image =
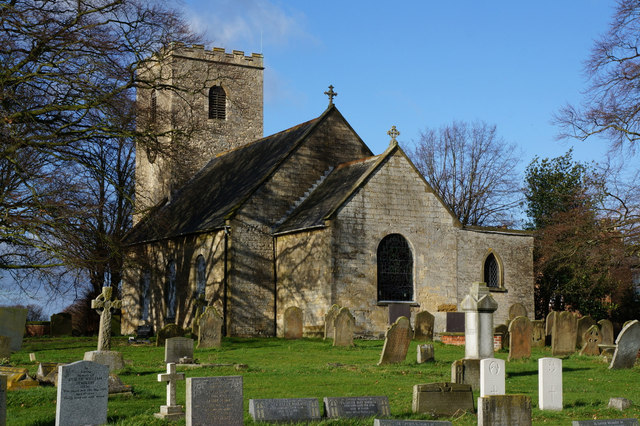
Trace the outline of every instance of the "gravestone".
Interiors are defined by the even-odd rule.
[[[584,346],[584,333],[592,326],[597,324],[594,319],[590,316],[585,316],[577,320],[577,340],[576,344],[579,349]]]
[[[572,426],[639,426],[638,419],[630,418],[626,418],[624,419],[606,419],[590,420],[586,420],[572,421]]]
[[[535,320],[531,321],[532,329],[532,336],[531,347],[545,347],[545,322],[542,320]]]
[[[427,344],[423,345],[417,345],[417,363],[419,364],[431,361],[434,361],[434,348],[433,344]]]
[[[390,419],[374,419],[374,426],[450,426],[453,424],[449,421],[425,420],[412,420]]]
[[[362,396],[358,397],[324,397],[324,408],[325,416],[330,419],[341,418],[372,417],[373,416],[390,416],[390,410],[388,397],[384,396]]]
[[[10,349],[15,352],[21,350],[23,336],[25,329],[26,319],[28,311],[26,308],[4,307],[0,307],[0,336],[5,336],[9,338],[10,342]]]
[[[107,366],[89,361],[78,361],[70,364],[59,366],[58,373],[57,399],[56,410],[56,426],[99,424],[105,424],[107,420],[108,388],[108,382],[109,370]]]
[[[97,351],[109,351],[111,342],[112,316],[112,310],[119,309],[121,308],[121,301],[116,299],[111,300],[112,292],[112,287],[103,287],[102,292],[97,298],[91,301],[91,308],[96,310],[100,316],[98,343]]]
[[[7,380],[7,390],[13,390],[26,389],[35,387],[39,386],[39,382],[35,380],[31,379],[26,368],[14,367],[9,367],[0,365],[0,375],[6,376]]]
[[[255,422],[296,422],[317,421],[321,420],[320,409],[317,398],[290,398],[288,399],[250,399],[249,404],[249,412]]]
[[[465,312],[446,312],[446,326],[445,331],[452,333],[460,332],[461,333],[465,332]]]
[[[180,363],[181,358],[186,358],[191,361],[188,363],[193,363],[194,353],[194,339],[183,337],[174,337],[166,339],[165,344],[165,354],[164,363]]]
[[[185,331],[181,327],[176,324],[168,324],[158,331],[157,336],[156,342],[156,346],[164,346],[167,338],[178,337],[184,337]]]
[[[0,375],[0,426],[6,426],[7,414],[6,416],[7,408],[6,396],[7,390],[7,377],[3,375]]]
[[[512,425],[525,426],[532,426],[531,409],[531,397],[523,395],[490,395],[492,396],[478,397],[478,426]]]
[[[89,351],[84,354],[83,360],[88,361],[95,362],[109,367],[109,371],[115,371],[124,368],[124,360],[121,352],[113,351],[108,351],[105,350],[101,351]]]
[[[593,325],[584,332],[582,340],[583,341],[583,345],[580,351],[580,355],[594,355],[596,356],[600,354],[599,344],[601,343],[600,329],[599,329],[598,325]]]
[[[177,381],[185,379],[185,373],[176,373],[176,364],[172,362],[167,364],[167,373],[158,374],[157,379],[160,382],[167,382],[166,389],[166,396],[167,404],[160,406],[160,412],[153,415],[157,418],[170,420],[174,421],[184,418],[183,406],[176,404],[176,391]]]
[[[451,382],[459,384],[466,384],[472,386],[473,391],[479,390],[480,384],[480,360],[474,359],[460,359],[462,360],[457,360],[452,363],[451,378]]]
[[[153,326],[149,324],[144,324],[146,325],[141,325],[137,326],[136,331],[136,338],[145,339],[147,339],[153,335]]]
[[[53,314],[50,318],[50,334],[55,337],[68,336],[72,336],[72,314],[63,312],[61,313]]]
[[[298,339],[302,338],[303,334],[303,312],[299,307],[291,306],[285,310],[284,315],[284,339]]]
[[[600,328],[601,344],[606,345],[614,345],[614,332],[613,325],[611,321],[607,319],[603,319],[597,322]]]
[[[528,314],[526,308],[520,303],[514,303],[509,307],[508,314],[508,320],[511,321],[517,317],[519,316],[528,317]]]
[[[432,341],[434,332],[434,325],[435,317],[430,312],[426,311],[422,311],[417,313],[415,317],[414,328],[414,339],[418,340],[427,341]]]
[[[409,319],[405,317],[401,317],[396,320],[396,322],[388,328],[385,334],[385,339],[380,359],[378,365],[403,362],[406,358],[407,353],[413,334]]]
[[[480,396],[482,397],[492,395],[505,395],[505,360],[494,358],[486,358],[480,361]]]
[[[53,385],[57,385],[57,381],[58,367],[64,364],[56,363],[39,363],[36,375],[36,380],[41,383],[49,384]]]
[[[243,425],[243,376],[218,376],[216,377],[195,377],[186,379],[186,426],[230,426]]]
[[[10,338],[8,336],[4,336],[0,335],[0,359],[5,358],[10,358],[11,352],[11,345],[10,347],[11,342]]]
[[[221,346],[223,319],[222,317],[213,306],[208,306],[200,316],[198,324],[198,348],[207,348],[214,347],[219,348]]]
[[[557,356],[575,353],[576,345],[577,321],[575,316],[570,312],[565,311],[556,315],[553,326],[552,337],[552,355]]]
[[[494,330],[493,321],[493,313],[498,307],[498,305],[491,295],[485,283],[476,282],[472,284],[469,294],[466,295],[461,303],[461,307],[465,314],[465,359],[480,359],[493,357],[493,334]]]
[[[403,303],[388,303],[388,324],[390,325],[396,322],[399,317],[405,317],[411,320],[411,312],[410,305]]]
[[[350,347],[354,346],[353,338],[355,329],[355,319],[347,307],[342,307],[334,319],[334,333],[333,346]]]
[[[324,339],[330,338],[334,338],[334,320],[338,313],[340,309],[339,305],[333,304],[325,316],[325,322]]]
[[[562,359],[546,357],[538,359],[538,398],[540,410],[562,410],[563,406],[563,392],[562,369]]]
[[[509,353],[508,360],[510,361],[516,359],[529,358],[531,355],[532,329],[531,321],[527,317],[519,316],[513,319],[509,325],[509,333],[510,337],[509,342]]]
[[[546,318],[545,325],[545,335],[546,333],[545,344],[547,346],[551,346],[552,344],[552,338],[551,338],[553,330],[553,325],[555,321],[557,315],[557,311],[550,311]]]
[[[630,400],[622,397],[612,397],[611,399],[610,397],[608,404],[608,408],[611,408],[616,409],[620,411],[623,411],[631,407],[632,403]]]
[[[412,411],[415,413],[425,413],[437,416],[449,416],[466,411],[474,412],[474,405],[472,389],[470,385],[444,382],[413,385]]]
[[[501,349],[507,349],[509,346],[509,337],[508,326],[504,324],[500,324],[494,328],[494,334],[497,334],[502,336],[501,347]]]
[[[609,368],[612,369],[633,368],[640,348],[640,323],[637,319],[626,323],[616,339],[616,348]]]

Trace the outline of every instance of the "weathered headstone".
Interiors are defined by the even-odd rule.
[[[50,318],[50,330],[51,336],[57,337],[64,336],[72,336],[72,314],[63,312],[61,313],[53,314]]]
[[[557,315],[557,311],[550,311],[546,318],[545,325],[545,335],[546,333],[545,344],[547,346],[551,346],[552,344],[552,338],[551,338],[553,331],[553,325],[555,321]]]
[[[284,313],[284,339],[298,339],[302,338],[303,334],[303,313],[300,308],[295,306],[291,306],[286,309]]]
[[[10,341],[10,347],[11,351],[19,351],[22,346],[22,342],[28,310],[26,308],[0,307],[0,335],[8,337]]]
[[[243,376],[218,376],[216,377],[195,377],[186,379],[186,426],[230,426],[243,425]]]
[[[415,317],[414,328],[414,339],[418,340],[427,341],[432,341],[434,332],[434,325],[435,317],[430,312],[426,311],[422,311],[417,313]]]
[[[608,408],[611,408],[616,409],[620,411],[623,411],[631,407],[632,404],[630,400],[626,398],[620,397],[612,397],[611,399],[610,397],[608,404]]]
[[[121,301],[116,299],[111,300],[112,292],[112,287],[103,287],[102,292],[97,298],[91,301],[91,308],[96,310],[100,316],[98,343],[97,351],[109,351],[111,345],[112,315],[112,310],[119,309],[121,308]]]
[[[517,317],[520,316],[528,317],[528,314],[526,308],[520,303],[514,303],[509,307],[508,314],[508,320],[511,321]]]
[[[83,360],[93,362],[108,366],[110,372],[112,372],[124,368],[124,360],[121,352],[113,351],[108,351],[105,350],[101,351],[91,351],[85,352]]]
[[[427,413],[436,416],[449,416],[466,411],[474,412],[474,405],[472,389],[470,385],[444,382],[440,383],[431,383],[414,385],[413,389],[412,410],[415,413]]]
[[[494,358],[486,358],[480,361],[480,396],[482,397],[492,395],[505,395],[505,360]]]
[[[509,337],[508,326],[504,324],[498,324],[494,329],[494,334],[502,336],[501,339],[502,339],[501,344],[501,349],[507,349],[509,346]]]
[[[108,387],[109,395],[121,394],[122,395],[132,395],[132,386],[124,384],[120,378],[116,374],[110,373],[108,379]]]
[[[633,320],[625,325],[619,334],[616,340],[616,347],[613,358],[609,367],[611,369],[633,368],[640,348],[640,322],[637,320]]]
[[[525,426],[532,426],[531,405],[531,397],[523,395],[490,395],[492,396],[478,397],[478,426],[512,425]]]
[[[396,320],[396,322],[388,328],[385,335],[385,339],[380,359],[378,365],[403,362],[406,358],[407,353],[413,334],[409,319],[405,317],[401,317]]]
[[[7,408],[6,396],[7,390],[7,379],[5,375],[0,375],[0,426],[6,426],[7,414],[6,416]]]
[[[173,363],[167,363],[167,372],[165,373],[158,374],[157,378],[159,382],[167,382],[166,389],[167,401],[166,405],[160,406],[160,412],[153,415],[157,418],[172,420],[177,420],[184,417],[183,407],[176,404],[176,392],[177,380],[185,380],[185,373],[176,373],[176,365]]]
[[[614,345],[614,332],[613,325],[611,321],[607,319],[603,319],[597,322],[600,328],[601,344],[608,345]]]
[[[599,344],[601,343],[600,329],[597,325],[593,325],[583,333],[583,345],[580,351],[580,355],[594,355],[596,356],[600,354]]]
[[[11,354],[11,347],[10,345],[11,341],[9,337],[7,336],[1,336],[0,334],[0,359],[5,358],[9,358]]]
[[[136,331],[136,338],[143,339],[147,339],[153,335],[153,326],[149,324],[143,324],[145,325],[141,325],[137,326]]]
[[[480,382],[480,360],[476,359],[460,359],[462,360],[457,360],[452,363],[451,376],[451,382],[459,384],[466,384],[471,385],[473,390],[479,390]]]
[[[213,306],[208,306],[200,316],[198,324],[198,348],[222,347],[221,346],[223,319],[222,317]]]
[[[570,312],[565,311],[556,315],[554,321],[552,335],[552,355],[557,356],[571,354],[575,352],[576,346],[577,321],[575,316]]]
[[[316,421],[321,420],[319,404],[317,398],[291,398],[287,399],[250,399],[249,404],[249,412],[255,422],[297,422]]]
[[[339,418],[370,417],[373,416],[390,416],[390,410],[388,397],[384,396],[362,396],[358,397],[324,397],[324,408],[325,416],[330,419]]]
[[[108,386],[109,369],[104,365],[88,361],[78,361],[70,364],[59,366],[58,375],[56,414],[56,426],[99,424],[105,424],[107,420]]]
[[[579,349],[584,346],[584,334],[591,326],[596,325],[595,320],[590,316],[585,316],[577,320],[577,339],[576,344]]]
[[[354,346],[353,338],[355,329],[355,319],[347,307],[342,307],[334,319],[334,333],[333,346],[349,347]]]
[[[434,361],[434,348],[433,344],[426,344],[424,345],[417,345],[417,363],[419,364],[424,363],[430,361]]]
[[[630,418],[626,418],[624,419],[606,419],[590,420],[586,420],[572,421],[572,426],[639,426],[638,419]]]
[[[166,339],[165,344],[165,357],[164,362],[168,364],[171,363],[180,363],[181,358],[186,358],[192,362],[193,362],[194,352],[194,343],[193,339],[185,337],[174,337]]]
[[[498,305],[491,295],[485,283],[476,282],[472,284],[469,294],[466,295],[461,303],[461,307],[465,314],[465,359],[480,359],[493,357],[493,334],[494,330],[493,321],[493,313],[498,307]]]
[[[562,410],[563,406],[562,363],[562,359],[546,357],[538,359],[538,398],[540,410]]]
[[[509,342],[509,353],[508,360],[510,361],[516,359],[529,358],[531,355],[532,327],[531,322],[527,317],[519,316],[513,319],[509,325],[509,333],[510,337]]]
[[[181,327],[176,324],[171,323],[166,325],[158,331],[156,341],[156,346],[164,346],[167,338],[176,337],[184,337],[185,331]]]
[[[325,316],[325,322],[324,339],[330,338],[334,338],[334,321],[340,309],[339,305],[333,304]]]
[[[532,336],[531,347],[545,347],[545,322],[542,320],[535,320],[531,321],[532,329]]]
[[[391,419],[374,419],[374,426],[450,426],[453,424],[449,421],[425,420],[413,420]]]
[[[35,380],[31,379],[26,368],[14,367],[9,367],[0,365],[0,375],[3,375],[7,377],[7,390],[14,390],[31,388],[39,386],[39,382]]]

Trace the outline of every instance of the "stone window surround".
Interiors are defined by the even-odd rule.
[[[492,249],[488,249],[483,258],[481,265],[480,282],[484,282],[484,269],[486,261],[489,255],[493,254],[495,260],[496,260],[499,272],[498,279],[499,280],[498,287],[493,287],[486,285],[490,292],[502,293],[506,293],[509,291],[505,288],[504,277],[504,269],[502,260],[500,256]]]
[[[227,90],[220,84],[216,82],[209,88],[207,97],[208,101],[207,106],[207,113],[208,119],[215,120],[226,121],[229,117],[228,99]],[[219,108],[223,106],[217,104],[213,99],[215,94],[220,94],[224,95],[224,109],[221,114],[219,111],[212,111],[212,106],[215,106]],[[223,115],[225,117],[220,117],[217,115]]]
[[[387,306],[390,304],[408,304],[412,306],[418,307],[420,306],[415,299],[416,294],[415,271],[416,264],[413,258],[414,254],[414,249],[409,239],[399,232],[387,232],[382,235],[378,242],[378,245],[376,251],[376,270],[378,267],[378,262],[377,255],[380,245],[385,238],[395,234],[402,237],[407,245],[411,256],[412,264],[411,273],[412,289],[411,300],[397,300],[377,299],[377,294],[379,290],[378,275],[376,272],[376,292],[377,306]]]

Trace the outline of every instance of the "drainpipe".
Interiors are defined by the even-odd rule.
[[[224,230],[224,260],[223,283],[223,322],[222,335],[227,337],[227,321],[228,311],[227,307],[228,299],[228,239],[230,232],[230,227],[225,225]]]

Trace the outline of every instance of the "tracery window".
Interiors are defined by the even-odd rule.
[[[407,241],[401,234],[391,234],[384,237],[379,244],[377,251],[377,263],[378,301],[413,301],[413,258],[411,250]]]
[[[209,113],[208,115],[209,119],[217,119],[226,120],[226,94],[224,89],[220,86],[212,86],[209,90]]]
[[[175,322],[176,314],[177,291],[176,286],[176,264],[174,260],[170,260],[167,265],[166,278],[165,296],[166,308],[166,322],[171,323]]]
[[[488,287],[497,288],[501,288],[501,277],[499,264],[494,254],[490,252],[484,263],[484,281]]]

